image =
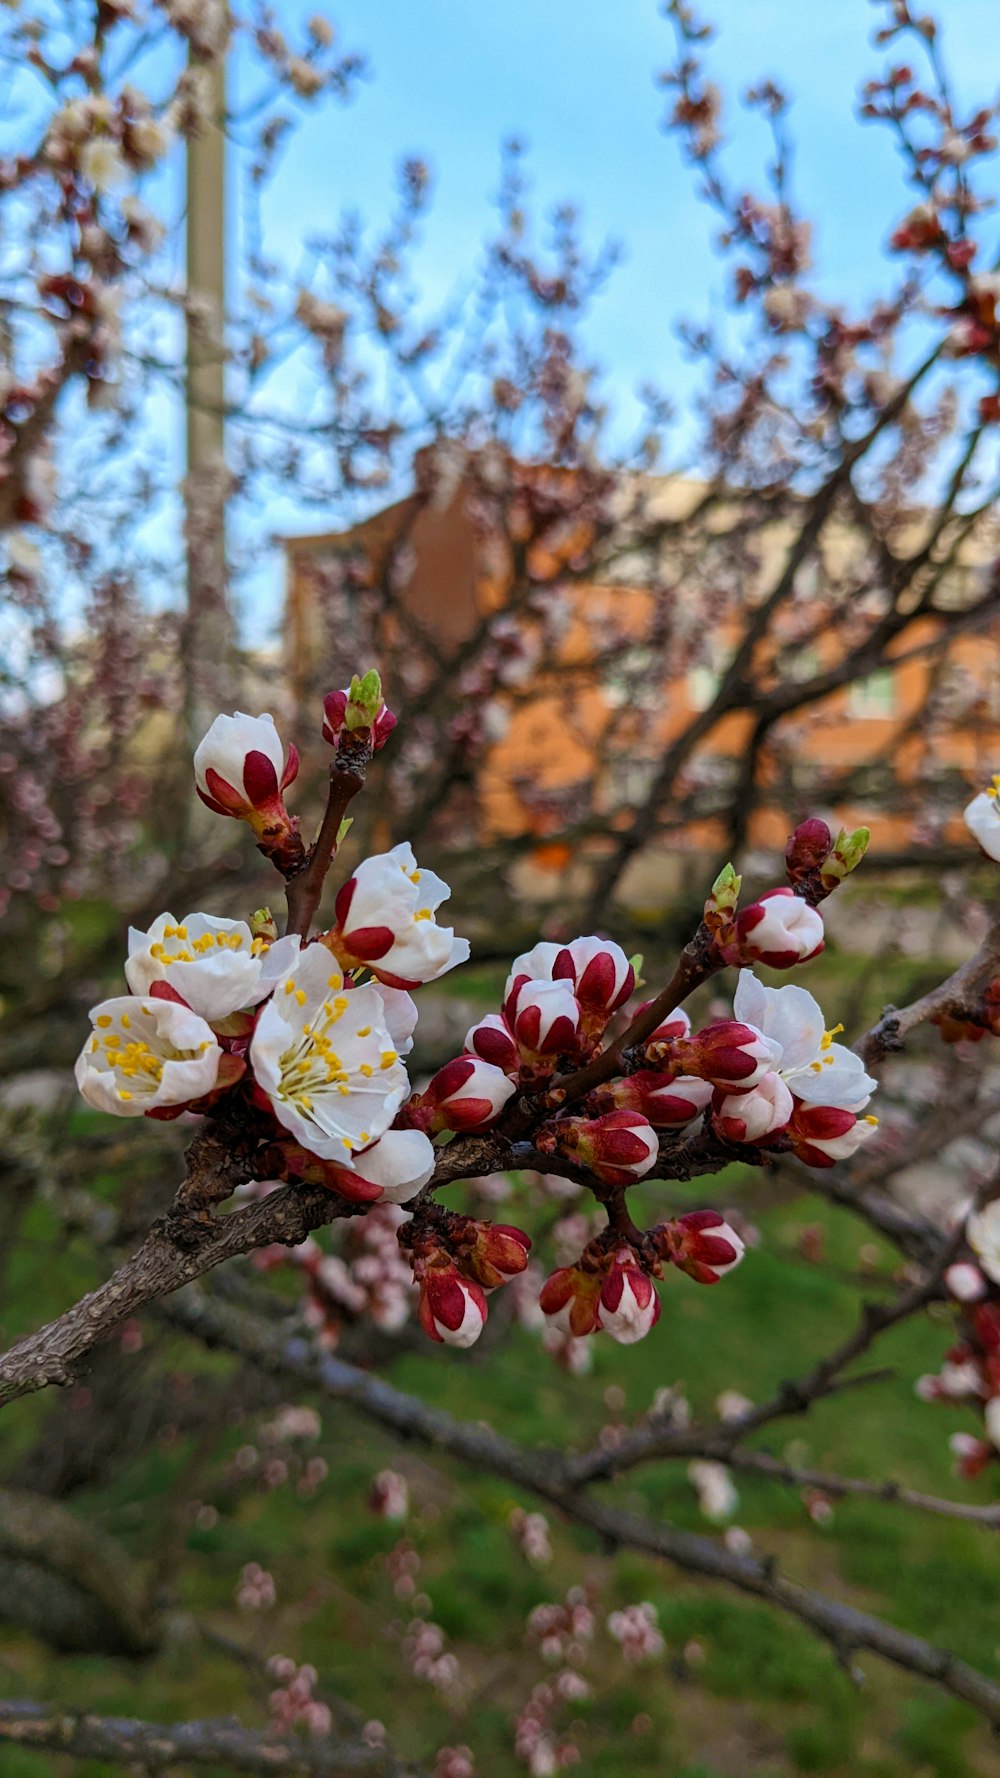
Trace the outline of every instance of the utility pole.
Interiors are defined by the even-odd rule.
[[[205,63],[192,52],[191,66],[204,68],[212,82],[211,122],[188,140],[186,175],[186,236],[187,288],[190,304],[186,327],[186,476],[184,489],[187,590],[184,661],[186,719],[189,739],[196,743],[217,713],[231,708],[234,690],[234,639],[227,581],[226,520],[229,475],[225,460],[226,174],[226,55]]]

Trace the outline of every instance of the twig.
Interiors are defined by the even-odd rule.
[[[85,1760],[101,1760],[154,1772],[176,1764],[220,1767],[268,1778],[352,1778],[356,1774],[370,1774],[372,1778],[421,1778],[417,1769],[383,1750],[356,1742],[288,1736],[246,1728],[234,1719],[191,1721],[169,1725],[129,1718],[104,1717],[87,1712],[61,1710],[42,1704],[0,1701],[0,1739],[27,1750],[50,1751]]]
[[[901,1049],[905,1038],[910,1032],[939,1013],[965,1011],[985,980],[1000,972],[1000,918],[996,918],[974,956],[963,964],[949,977],[925,995],[903,1008],[888,1007],[873,1027],[852,1046],[867,1066],[874,1064],[887,1054]]]

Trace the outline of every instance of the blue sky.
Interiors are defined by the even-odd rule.
[[[378,0],[337,0],[341,44],[367,52],[372,72],[352,106],[310,114],[285,161],[269,212],[272,240],[290,255],[304,231],[333,221],[346,206],[378,220],[391,200],[393,169],[403,154],[420,153],[431,163],[435,198],[418,264],[429,295],[444,296],[471,261],[497,185],[499,144],[511,133],[528,142],[535,197],[544,208],[563,198],[577,202],[592,244],[612,235],[622,242],[626,256],[597,308],[588,337],[616,396],[625,402],[643,376],[683,388],[687,374],[672,330],[680,316],[700,317],[722,301],[724,284],[713,243],[716,225],[693,191],[696,180],[660,127],[667,96],[656,88],[655,75],[671,58],[672,35],[654,0]],[[797,139],[795,188],[807,211],[821,218],[814,246],[825,294],[861,301],[877,288],[887,224],[907,206],[898,157],[886,130],[855,121],[858,82],[884,64],[888,52],[871,48],[871,32],[884,13],[866,0],[715,0],[719,32],[710,53],[713,73],[726,93],[736,96],[759,74],[775,75],[795,96],[791,127]],[[995,0],[943,0],[945,53],[961,95],[990,98],[1000,79],[1000,13]],[[737,106],[730,111],[730,170],[754,181],[767,143],[762,123]],[[298,0],[279,0],[278,15],[289,23],[314,9]]]

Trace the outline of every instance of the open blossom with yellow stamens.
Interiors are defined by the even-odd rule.
[[[404,990],[434,980],[469,957],[469,942],[435,923],[435,910],[451,893],[447,885],[432,872],[419,868],[409,843],[402,843],[387,853],[364,860],[338,893],[335,905],[336,925],[324,940],[345,968],[367,965],[380,981]]]
[[[988,788],[973,798],[963,811],[963,817],[967,826],[983,850],[991,859],[1000,861],[1000,774],[995,774]]]
[[[159,1108],[182,1105],[201,1099],[216,1086],[222,1050],[206,1020],[186,1007],[165,999],[122,996],[102,1002],[89,1013],[94,1030],[76,1063],[75,1076],[81,1094],[91,1107],[125,1117],[137,1117]]]
[[[148,994],[156,981],[165,982],[196,1012],[211,1022],[262,1002],[293,964],[300,948],[297,936],[279,939],[269,946],[263,938],[255,938],[245,921],[230,921],[200,913],[188,914],[181,922],[165,912],[145,932],[129,928],[129,953],[124,972],[130,988],[137,995]]]
[[[345,990],[344,979],[324,945],[308,945],[265,1007],[258,1020],[249,1054],[254,1077],[279,1122],[312,1154],[350,1168],[355,1155],[369,1147],[387,1131],[409,1091],[408,1077],[390,1033],[385,1005],[377,985]]]
[[[863,1111],[878,1083],[866,1073],[861,1059],[852,1051],[834,1041],[836,1031],[826,1030],[823,1012],[811,994],[795,984],[772,989],[759,982],[749,969],[741,973],[733,1005],[737,1018],[758,1031],[780,1050],[770,1064],[793,1095],[808,1104],[840,1108],[857,1114]]]

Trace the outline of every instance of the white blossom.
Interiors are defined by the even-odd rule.
[[[364,860],[338,894],[335,906],[337,925],[331,938],[344,962],[365,963],[379,979],[400,989],[435,980],[470,956],[469,942],[437,924],[435,914],[439,905],[450,896],[450,889],[435,873],[419,868],[410,845],[404,841],[389,852]]]
[[[122,996],[100,1003],[89,1014],[94,1030],[76,1063],[75,1076],[82,1097],[93,1107],[119,1116],[136,1117],[158,1108],[185,1104],[203,1097],[215,1087],[222,1051],[214,1033],[202,1017],[185,1007],[164,999]]]
[[[124,972],[130,988],[137,995],[149,994],[155,980],[167,982],[195,1012],[210,1021],[221,1020],[240,1009],[257,1006],[293,965],[299,949],[299,937],[280,938],[269,946],[264,939],[255,938],[244,921],[233,921],[195,912],[178,922],[171,913],[164,913],[144,932],[130,927],[128,937],[129,953]]]
[[[752,1026],[781,1049],[771,1064],[791,1091],[805,1103],[829,1106],[858,1113],[865,1108],[878,1083],[866,1073],[863,1063],[853,1051],[833,1041],[835,1033],[826,1029],[823,1013],[813,996],[798,985],[788,985],[775,989],[764,986],[750,970],[742,970],[733,1003],[737,1019]]]
[[[250,1061],[256,1081],[269,1100],[276,1117],[311,1153],[353,1169],[356,1152],[370,1147],[387,1130],[409,1090],[407,1076],[389,1032],[384,1003],[376,985],[347,990],[342,974],[323,945],[308,945],[260,1015],[250,1049]]]

